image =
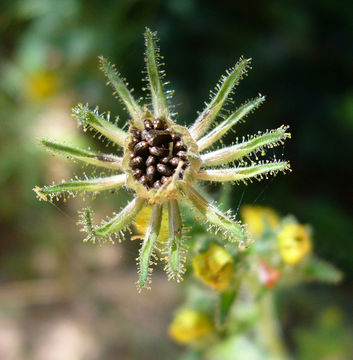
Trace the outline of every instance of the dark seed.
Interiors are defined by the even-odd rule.
[[[166,183],[168,181],[168,177],[164,176],[163,175],[160,181],[162,184]]]
[[[145,152],[147,151],[149,146],[147,142],[145,141],[141,141],[135,145],[134,150],[136,154],[140,154]]]
[[[161,163],[166,164],[167,164],[170,158],[169,156],[165,157],[160,160]]]
[[[148,135],[149,131],[145,129],[141,131],[141,139],[143,140],[147,140]]]
[[[171,136],[169,132],[158,130],[151,130],[153,131],[148,131],[148,134],[146,134],[145,139],[151,146],[159,146],[163,145],[167,146],[168,143],[172,141],[171,138]]]
[[[153,128],[153,125],[152,124],[149,120],[145,120],[144,123],[145,129],[150,130],[154,129]]]
[[[144,175],[140,177],[139,181],[142,185],[146,185],[148,182],[148,180],[146,176]]]
[[[160,129],[158,130],[164,129],[165,126],[162,120],[158,119],[156,119],[153,121],[153,125],[154,129]]]
[[[148,167],[155,164],[155,158],[151,155],[149,156],[148,157],[146,161],[146,166]]]
[[[161,185],[161,181],[158,180],[154,182],[153,186],[155,189],[159,189],[160,188],[162,184]]]
[[[153,145],[154,133],[154,131],[152,130],[147,131],[148,130],[143,130],[147,132],[144,134],[145,136],[144,140],[145,140],[151,145]]]
[[[179,163],[180,159],[179,157],[174,157],[170,159],[169,162],[172,166],[177,167]]]
[[[150,154],[156,156],[160,157],[164,157],[168,155],[169,153],[169,149],[162,148],[153,146],[154,147],[150,147],[149,150]]]
[[[131,144],[135,145],[135,144],[139,142],[139,138],[135,136],[133,136],[131,140]]]
[[[149,166],[148,168],[147,166],[146,172],[146,176],[149,181],[152,181],[154,176],[155,172],[156,171],[154,166]]]
[[[131,132],[133,136],[138,137],[138,139],[141,135],[141,131],[137,129],[133,129]]]
[[[135,145],[140,141],[139,138],[138,138],[134,136],[131,139],[130,143],[129,144],[129,149],[132,150],[133,150]]]
[[[176,142],[180,140],[180,136],[178,134],[171,132],[171,134],[172,140]]]
[[[172,174],[172,170],[167,166],[163,164],[159,163],[158,165],[157,163],[157,171],[162,174],[165,175],[170,176]]]
[[[163,131],[161,131],[156,134],[155,134],[152,145],[155,146],[159,146],[163,145],[168,146],[168,145],[172,140],[171,135],[167,132]]]
[[[187,155],[186,151],[178,151],[176,155],[181,159],[183,160],[187,160]]]
[[[135,178],[139,178],[143,175],[143,171],[140,169],[134,169],[132,172]]]
[[[176,142],[174,146],[175,149],[180,150],[184,150],[185,147],[183,142],[180,140]]]
[[[137,156],[133,158],[130,162],[130,166],[133,168],[135,168],[142,167],[144,164],[143,158],[139,156]]]

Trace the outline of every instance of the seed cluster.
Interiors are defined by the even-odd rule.
[[[129,147],[131,153],[130,165],[132,169],[133,175],[138,181],[148,189],[153,188],[158,189],[173,175],[180,162],[184,161],[178,178],[182,179],[185,170],[188,164],[187,151],[187,147],[183,142],[180,134],[173,132],[161,119],[156,119],[152,122],[146,119],[144,122],[145,129],[141,130],[134,128],[131,131],[132,138]]]

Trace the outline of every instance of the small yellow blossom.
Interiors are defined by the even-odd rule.
[[[151,216],[153,207],[149,205],[148,205],[137,216],[135,222],[135,226],[137,230],[137,232],[143,236],[145,235]],[[164,212],[162,216],[161,226],[160,231],[158,238],[159,241],[164,242],[168,239],[168,216],[166,212]]]
[[[57,76],[53,73],[48,71],[43,71],[29,77],[27,85],[26,90],[27,97],[33,100],[42,100],[48,97],[54,93],[58,88],[58,80]]]
[[[195,275],[201,279],[201,280],[215,289],[221,291],[225,289],[229,284],[231,280],[233,275],[234,265],[234,261],[232,257],[224,248],[220,246],[215,244],[211,244],[210,248],[205,252],[193,258],[192,262]]]
[[[281,257],[284,262],[290,265],[294,265],[300,261],[303,257],[311,251],[312,245],[312,241],[310,236],[305,226],[298,224],[286,224],[279,233],[277,237],[277,241]]]
[[[171,324],[169,328],[169,334],[172,339],[179,343],[184,344],[188,344],[204,336],[212,331],[212,325],[210,317],[206,314],[202,312],[190,309],[181,309],[176,315]]]
[[[241,214],[244,221],[247,225],[249,230],[253,236],[259,236],[268,228],[273,230],[279,225],[280,221],[279,217],[276,212],[272,209],[268,207],[246,205],[241,208]]]

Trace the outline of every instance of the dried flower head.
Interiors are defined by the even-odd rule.
[[[254,136],[230,146],[213,151],[206,151],[233,127],[264,101],[264,97],[260,95],[255,99],[248,101],[228,116],[220,113],[235,87],[249,69],[250,59],[241,58],[237,64],[226,72],[217,85],[210,101],[191,127],[177,125],[170,101],[173,92],[165,91],[164,72],[161,68],[159,50],[157,46],[156,34],[146,28],[145,37],[146,51],[145,55],[148,89],[150,93],[151,104],[140,105],[134,98],[125,81],[112,64],[104,58],[100,58],[101,67],[118,97],[125,106],[130,117],[128,131],[121,130],[107,115],[99,113],[98,108],[92,110],[86,105],[78,105],[73,110],[73,116],[84,131],[91,130],[99,133],[123,149],[123,158],[113,154],[103,154],[76,148],[49,140],[42,140],[42,144],[50,151],[93,165],[111,170],[113,175],[86,179],[74,179],[70,181],[34,189],[40,200],[51,200],[65,194],[71,196],[77,193],[96,193],[104,190],[115,189],[125,186],[135,192],[135,198],[120,212],[100,225],[93,225],[92,212],[88,207],[81,212],[80,221],[86,234],[85,240],[100,244],[115,237],[124,237],[124,232],[146,205],[152,205],[150,221],[145,233],[138,260],[140,277],[138,283],[140,289],[149,285],[153,265],[156,259],[155,252],[158,242],[163,210],[168,211],[169,235],[164,247],[167,272],[170,278],[180,279],[184,271],[183,263],[185,258],[183,242],[184,232],[178,201],[183,200],[209,224],[209,228],[221,231],[225,238],[231,241],[236,241],[243,246],[247,246],[248,242],[247,234],[243,226],[236,221],[230,212],[224,213],[208,201],[194,188],[198,180],[221,182],[247,182],[254,178],[259,180],[290,168],[287,161],[266,161],[245,163],[244,159],[267,148],[282,144],[284,140],[290,136],[285,126]],[[223,120],[216,125],[217,117]]]

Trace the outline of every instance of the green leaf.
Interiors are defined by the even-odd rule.
[[[265,100],[264,96],[259,95],[258,97],[252,100],[247,101],[244,105],[241,106],[226,119],[217,126],[206,135],[197,141],[199,148],[199,152],[209,147],[218,140],[222,138],[234,125],[242,120],[251,112],[261,105]]]
[[[101,68],[109,80],[108,83],[115,89],[116,93],[125,105],[130,115],[135,123],[139,128],[143,127],[143,122],[142,120],[143,114],[142,110],[138,104],[135,100],[128,88],[127,85],[117,70],[116,71],[115,65],[111,64],[108,60],[101,56],[100,59]]]
[[[234,181],[241,181],[245,182],[250,179],[255,177],[259,180],[266,178],[268,174],[275,176],[279,171],[285,172],[285,171],[290,169],[289,162],[284,161],[280,162],[271,162],[245,167],[228,168],[224,169],[201,170],[198,172],[197,177],[198,179],[203,180],[219,182]]]
[[[286,132],[287,128],[283,126],[275,130],[268,131],[267,133],[255,136],[249,140],[232,146],[222,148],[216,151],[210,152],[202,155],[201,159],[203,162],[203,166],[207,167],[219,165],[228,163],[233,161],[238,160],[254,152],[260,151],[264,151],[265,148],[268,147],[272,148],[280,144],[283,144],[283,142],[286,138],[290,137],[290,134]]]
[[[243,59],[241,58],[238,62],[233,68],[228,71],[226,75],[223,75],[216,87],[217,92],[216,92],[211,101],[197,119],[190,129],[190,133],[193,138],[197,140],[207,131],[217,116],[219,112],[222,108],[225,102],[231,93],[234,87],[246,72],[252,59]]]
[[[226,215],[213,205],[205,200],[196,190],[183,184],[179,184],[181,189],[185,194],[185,199],[191,204],[193,209],[197,211],[202,217],[210,223],[210,228],[215,228],[216,232],[220,231],[224,238],[227,238],[231,241],[239,242],[239,246],[248,246],[248,240],[247,235],[242,225],[235,221],[230,215]]]
[[[109,113],[107,119],[100,115],[97,108],[90,110],[87,105],[80,104],[72,109],[72,113],[73,117],[77,120],[79,124],[83,126],[85,131],[88,128],[92,128],[96,130],[117,144],[123,147],[127,140],[128,134],[109,121]]]
[[[58,143],[54,141],[44,139],[40,142],[47,150],[53,153],[72,158],[90,164],[116,170],[121,170],[122,162],[122,158],[118,157],[114,155],[97,153],[95,152],[66,145]]]
[[[73,180],[59,184],[55,184],[50,186],[46,186],[41,188],[37,187],[33,189],[37,194],[38,198],[46,201],[48,195],[51,199],[67,191],[70,195],[76,192],[98,192],[110,189],[116,189],[124,185],[126,181],[126,174],[121,174],[108,177],[102,177],[85,180]]]
[[[179,282],[185,271],[184,264],[185,260],[183,244],[182,245],[183,232],[183,228],[182,221],[178,204],[177,200],[173,199],[168,201],[168,215],[169,225],[168,248],[168,264],[166,268],[169,278],[174,278]]]
[[[139,261],[139,274],[138,287],[140,290],[148,285],[150,275],[152,271],[152,267],[149,266],[154,262],[151,259],[157,238],[160,230],[162,217],[162,211],[163,207],[160,203],[153,206],[151,219],[144,238],[142,246],[140,250]]]
[[[330,283],[336,284],[342,280],[343,276],[342,272],[337,269],[332,265],[322,260],[316,258],[312,258],[310,262],[304,267],[303,272],[304,277],[308,280],[313,280]]]
[[[221,293],[219,297],[218,316],[218,323],[222,328],[225,324],[233,304],[238,292],[237,289],[231,289],[225,291]]]
[[[160,56],[159,53],[159,49],[156,43],[156,33],[154,33],[148,28],[146,28],[145,35],[146,55],[146,64],[148,76],[149,86],[151,93],[152,101],[154,112],[155,118],[167,118],[168,114],[168,109],[166,97],[163,90],[163,86],[161,80],[162,74],[160,73],[158,61]]]
[[[123,210],[108,221],[105,222],[101,225],[94,228],[94,235],[104,237],[110,236],[114,233],[118,233],[131,223],[142,209],[146,202],[146,200],[142,198],[136,198],[129,202],[128,204]]]

